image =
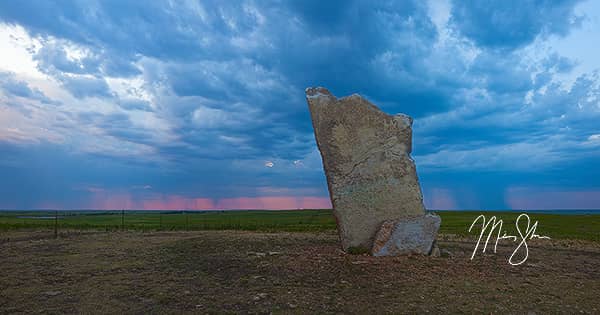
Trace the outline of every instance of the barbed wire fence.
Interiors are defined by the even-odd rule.
[[[255,215],[252,211],[192,211],[185,210],[177,211],[150,211],[124,210],[105,211],[63,211],[57,210],[35,211],[0,211],[0,231],[33,230],[45,230],[50,232],[54,238],[58,238],[63,234],[93,230],[110,232],[141,231],[185,231],[218,230],[281,231],[317,231],[334,229],[335,225],[329,213],[321,210],[293,211],[257,211]]]

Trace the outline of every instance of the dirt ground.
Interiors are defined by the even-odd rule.
[[[578,241],[539,240],[531,244],[528,262],[519,266],[510,266],[507,260],[515,245],[502,246],[496,254],[477,255],[474,260],[469,260],[475,240],[443,236],[439,246],[452,254],[442,257],[411,256],[379,258],[362,255],[346,255],[338,249],[337,235],[330,233],[263,233],[220,231],[198,232],[101,232],[67,233],[55,240],[50,232],[5,232],[0,235],[0,313],[132,313],[136,314],[163,313],[466,313],[506,314],[600,313],[600,243]]]

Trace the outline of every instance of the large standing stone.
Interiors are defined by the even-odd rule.
[[[370,251],[375,235],[384,221],[391,220],[402,220],[425,216],[425,211],[414,162],[410,156],[412,137],[412,119],[405,114],[388,115],[357,94],[338,99],[325,88],[306,88],[306,95],[312,119],[316,139],[322,158],[341,241],[344,250],[354,247]]]

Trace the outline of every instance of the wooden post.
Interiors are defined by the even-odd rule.
[[[55,240],[58,236],[58,210],[56,210],[55,213],[54,236]]]
[[[124,219],[125,211],[123,208],[121,215],[122,213],[121,222],[121,230],[124,231]]]
[[[186,225],[186,231],[188,231],[189,227],[189,220],[188,213],[189,212],[185,211]]]
[[[163,212],[159,213],[159,230],[162,230],[162,213]]]

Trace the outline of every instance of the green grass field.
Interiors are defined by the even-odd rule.
[[[58,211],[57,230],[76,230],[93,229],[110,231],[123,229],[130,230],[242,230],[275,232],[280,231],[326,231],[335,229],[335,223],[331,210],[314,210],[268,211],[257,210],[253,211],[194,211],[180,212],[146,211],[126,211],[123,217],[121,211]],[[600,215],[564,215],[531,213],[530,217],[533,222],[538,221],[537,233],[557,239],[579,239],[600,241]],[[504,220],[504,229],[510,234],[515,234],[515,220],[519,213],[511,212],[442,211],[437,213],[443,218],[440,232],[445,234],[474,235],[479,229],[469,234],[467,230],[475,218],[480,214],[485,214],[488,218],[494,215]],[[0,216],[0,231],[23,229],[55,229],[55,211],[1,211]]]

